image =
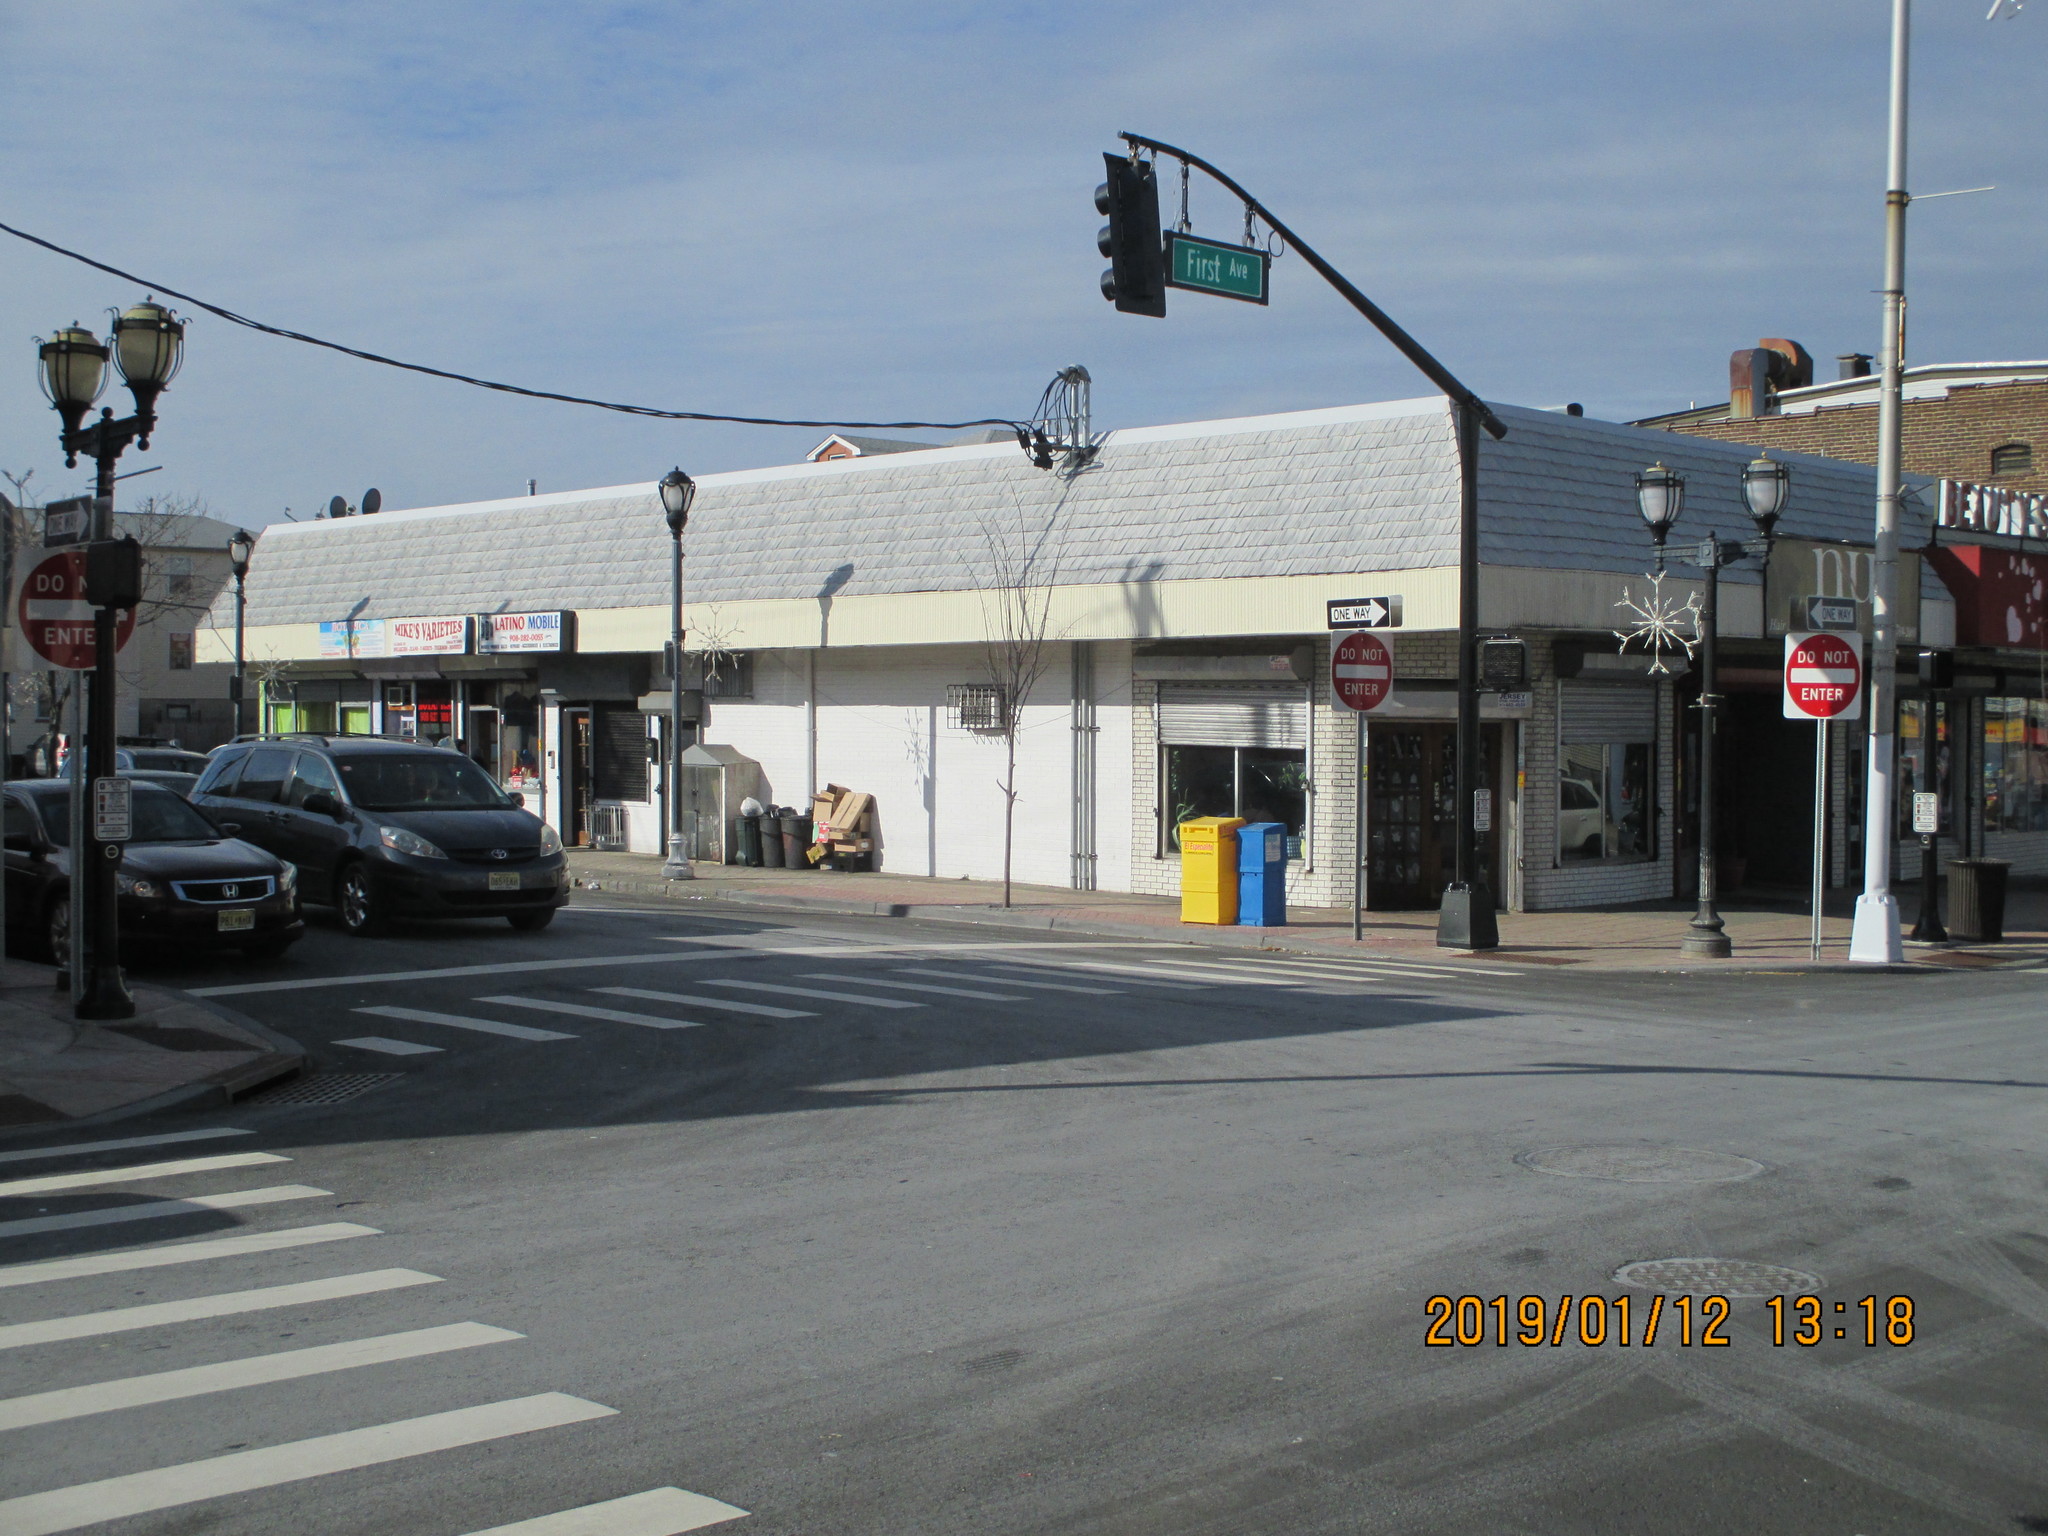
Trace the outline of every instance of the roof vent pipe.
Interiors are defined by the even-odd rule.
[[[1873,359],[1871,354],[1853,352],[1837,355],[1839,380],[1847,380],[1871,376]]]

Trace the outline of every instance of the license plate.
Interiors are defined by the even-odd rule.
[[[254,930],[256,913],[252,909],[224,910],[217,914],[217,931],[243,931]]]
[[[520,873],[516,871],[490,871],[488,875],[488,889],[492,891],[519,890],[521,883]]]

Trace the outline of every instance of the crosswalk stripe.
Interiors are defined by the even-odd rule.
[[[125,1252],[29,1262],[0,1268],[0,1288],[134,1271],[287,1249],[381,1233],[379,1229],[346,1221],[165,1245]]]
[[[1250,963],[1261,970],[1283,973],[1319,974],[1345,974],[1356,971],[1418,974],[1436,977],[1454,977],[1467,975],[1522,976],[1521,971],[1397,958],[1334,958],[1326,960],[1308,957],[1292,957],[1285,959],[1262,958]]]
[[[521,1334],[471,1321],[83,1385],[0,1400],[0,1431],[69,1420],[117,1410],[178,1400],[524,1338]]]
[[[1108,973],[1128,985],[1147,986],[1179,991],[1207,991],[1208,984],[1189,981],[1177,981],[1161,977],[1143,968],[1077,961],[1034,959],[997,962],[1005,969],[1029,968],[1031,974],[1040,974],[1047,969],[1060,972]]]
[[[472,1533],[468,1536],[677,1536],[715,1524],[747,1516],[749,1512],[711,1498],[672,1487],[665,1487]]]
[[[416,1022],[433,1023],[474,1032],[530,1041],[576,1039],[575,1035],[465,1016],[386,1005],[357,1007],[353,1011],[357,1013]]]
[[[253,1134],[244,1128],[215,1127],[154,1135],[41,1147],[0,1152],[0,1164],[63,1157]]]
[[[169,1161],[151,1164],[50,1175],[0,1182],[0,1197],[27,1195],[285,1162],[292,1159],[270,1152],[249,1152]]]
[[[807,997],[877,1008],[898,1009],[921,1008],[925,1004],[907,1000],[866,996],[841,992],[787,985],[724,979],[706,978],[703,984],[775,994]]]
[[[196,1461],[0,1501],[0,1531],[9,1536],[51,1536],[101,1522],[455,1448],[612,1415],[615,1409],[560,1393],[543,1393]]]
[[[831,973],[803,973],[806,979],[844,982],[867,986],[886,987],[970,999],[1009,1002],[1027,1002],[1032,1000],[1025,997],[956,987],[885,980],[881,978]]]
[[[168,1302],[114,1309],[35,1322],[0,1326],[0,1350],[64,1341],[343,1298],[440,1282],[440,1277],[403,1268],[371,1271]],[[12,1533],[1,1519],[0,1532]]]
[[[497,995],[473,999],[479,1002],[613,1022],[625,1023],[662,1030],[684,1029],[702,1027],[700,1023],[570,1002],[521,997],[513,995]]]
[[[815,1011],[786,1008],[649,989],[619,986],[590,989],[599,993],[644,999],[780,1019],[816,1018]]]
[[[280,1185],[227,1193],[147,1202],[0,1222],[0,1238],[186,1215],[316,1197],[331,1197],[332,1191],[305,1185]]]
[[[1031,980],[1006,975],[994,978],[1003,985],[1043,991],[1048,990],[1068,993],[1105,996],[1122,995],[1122,988],[1102,987]],[[898,967],[896,973],[965,981],[985,981],[992,978],[984,975],[914,967]]]
[[[337,1040],[334,1045],[394,1056],[405,1056],[441,1052],[444,1048],[378,1036],[369,1036]]]

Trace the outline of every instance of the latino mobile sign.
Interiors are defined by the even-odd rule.
[[[1374,709],[1390,697],[1393,681],[1393,658],[1385,642],[1369,631],[1358,630],[1349,633],[1332,650],[1332,682],[1338,701],[1350,709],[1362,712]]]
[[[1785,641],[1783,713],[1787,719],[1846,720],[1862,718],[1864,677],[1862,637],[1858,632],[1789,632]]]

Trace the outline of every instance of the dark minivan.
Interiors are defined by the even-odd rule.
[[[393,918],[505,917],[517,931],[544,929],[568,896],[566,864],[557,832],[523,808],[521,796],[505,794],[485,771],[460,753],[387,738],[303,735],[256,738],[218,749],[190,798],[215,824],[297,866],[301,899],[335,905],[347,930],[365,936],[384,930]]]

